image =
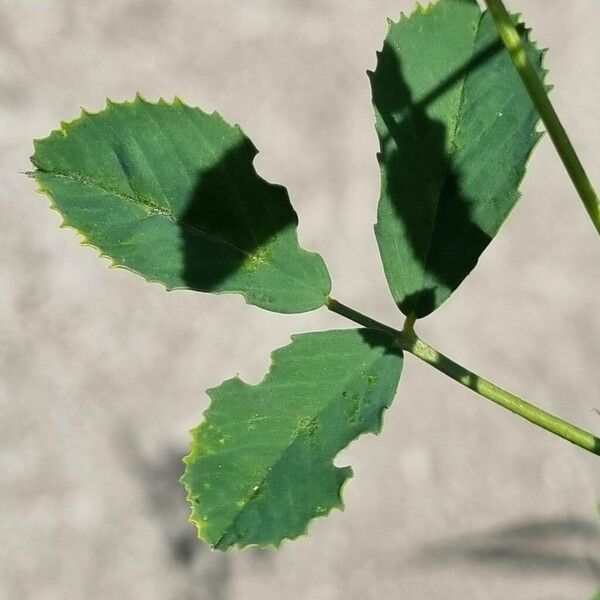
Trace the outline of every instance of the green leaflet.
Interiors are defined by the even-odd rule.
[[[203,421],[192,433],[191,451],[185,459],[186,469],[182,479],[192,506],[191,520],[197,525],[200,538],[223,551],[234,545],[278,545],[284,538],[293,539],[304,533],[311,518],[325,515],[334,507],[342,507],[340,488],[351,475],[351,468],[335,468],[332,461],[337,454],[359,435],[366,432],[379,433],[383,410],[391,404],[399,379],[402,366],[402,353],[392,346],[392,338],[384,333],[366,329],[310,333],[293,336],[291,344],[274,352],[269,372],[259,385],[249,385],[237,378],[225,381],[221,386],[207,391],[212,401]]]
[[[396,303],[407,316],[424,317],[441,305],[469,273],[519,198],[518,186],[525,172],[525,164],[540,135],[536,130],[538,118],[528,95],[498,37],[492,18],[486,13],[482,15],[476,3],[470,0],[440,0],[428,9],[419,8],[409,17],[391,24],[374,73],[370,73],[377,132],[380,140],[381,190],[375,231],[387,279]],[[526,48],[534,65],[543,74],[541,53],[524,33]]]
[[[329,275],[320,256],[301,249],[296,238],[297,218],[284,188],[264,181],[255,171],[253,161],[257,151],[238,126],[230,126],[218,113],[208,114],[179,102],[150,104],[138,96],[133,102],[118,104],[109,102],[106,109],[96,114],[83,113],[79,119],[54,132],[46,139],[36,141],[32,161],[37,169],[33,174],[64,219],[64,224],[77,230],[88,244],[95,246],[117,266],[124,267],[150,280],[162,283],[169,289],[182,288],[214,292],[240,292],[249,303],[274,311],[288,313],[308,311],[322,306],[330,289]]]

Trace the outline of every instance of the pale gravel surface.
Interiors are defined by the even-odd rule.
[[[600,496],[599,461],[490,405],[409,358],[398,397],[380,438],[363,437],[338,462],[351,461],[356,475],[345,491],[346,510],[312,524],[310,537],[285,545],[279,552],[246,551],[217,554],[196,543],[178,480],[188,433],[208,403],[203,390],[238,372],[256,382],[268,366],[268,353],[298,331],[348,325],[325,311],[290,318],[247,307],[239,297],[166,292],[123,271],[109,271],[93,250],[80,248],[72,231],[58,229],[59,219],[25,176],[32,140],[78,114],[79,106],[101,109],[105,97],[128,99],[136,89],[152,99],[175,94],[242,123],[262,152],[256,163],[264,177],[287,185],[300,216],[303,245],[322,252],[333,275],[335,296],[388,321],[401,323],[384,282],[372,231],[378,186],[376,147],[366,69],[372,68],[385,31],[385,18],[410,8],[405,0],[0,0],[0,170],[1,174],[0,299],[0,599],[5,600],[104,599],[317,600],[391,599],[586,600],[600,583],[600,538],[593,507]],[[421,335],[477,371],[588,428],[600,431],[600,417],[590,410],[599,405],[600,245],[549,143],[545,138],[530,166],[522,201],[474,273],[443,309],[420,325]],[[553,97],[593,178],[600,183],[599,0],[513,0],[534,25],[540,43],[548,45]]]

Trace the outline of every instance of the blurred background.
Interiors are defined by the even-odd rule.
[[[386,30],[386,18],[411,10],[413,0],[0,0],[0,540],[0,598],[9,599],[276,600],[440,599],[454,598],[586,600],[600,584],[600,532],[596,507],[600,494],[600,461],[513,416],[408,357],[398,395],[380,437],[364,436],[340,456],[337,464],[353,464],[355,477],[345,489],[346,510],[312,523],[309,537],[285,543],[279,551],[212,552],[197,541],[179,480],[190,429],[208,404],[204,390],[237,373],[250,382],[259,381],[268,366],[270,350],[286,344],[292,332],[350,326],[325,310],[298,316],[274,315],[246,305],[240,297],[166,291],[124,271],[109,270],[93,249],[79,247],[74,232],[58,229],[60,219],[26,176],[33,139],[78,116],[80,106],[100,110],[106,97],[125,101],[138,90],[150,99],[175,95],[241,123],[261,151],[255,164],[263,177],[286,185],[300,218],[300,239],[305,247],[321,252],[330,269],[335,297],[394,325],[403,322],[387,290],[372,230],[378,193],[377,145],[366,70],[373,67]],[[472,275],[439,311],[419,324],[420,334],[446,353],[503,386],[584,427],[600,433],[600,310],[600,244],[547,138],[543,139],[530,164],[522,199]],[[553,99],[593,180],[600,186],[600,49],[598,0],[512,0],[510,8],[523,13],[542,46],[547,46]]]

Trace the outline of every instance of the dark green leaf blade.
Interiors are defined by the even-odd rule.
[[[124,267],[171,289],[183,288],[214,292],[237,292],[243,294],[247,302],[277,312],[303,312],[322,306],[330,290],[329,274],[320,256],[303,250],[298,244],[296,214],[283,187],[266,182],[256,173],[253,164],[257,151],[238,126],[231,126],[216,113],[208,114],[185,105],[181,101],[150,103],[138,96],[134,101],[121,104],[109,102],[105,110],[95,114],[83,113],[80,118],[36,143],[32,161],[37,169],[33,174],[64,219],[64,224],[77,230],[88,244],[96,247],[117,266]]]
[[[182,479],[192,506],[191,520],[198,526],[199,537],[218,549],[225,550],[233,545],[278,545],[284,539],[293,539],[304,533],[310,520],[342,505],[339,489],[351,474],[351,469],[334,467],[333,458],[354,439],[364,432],[379,433],[383,411],[390,405],[396,390],[402,366],[402,355],[387,334],[373,330],[361,329],[311,333],[293,336],[291,344],[274,352],[269,372],[259,385],[249,385],[237,378],[226,381],[219,387],[208,391],[212,401],[204,420],[192,433],[191,451],[185,459],[186,469]]]
[[[430,314],[446,300],[471,271],[519,198],[518,187],[525,173],[525,165],[540,135],[536,130],[538,117],[523,85],[499,39],[491,17],[470,0],[440,0],[435,4],[391,24],[374,73],[370,74],[377,131],[380,141],[381,190],[375,230],[386,276],[395,301],[404,313],[419,318]],[[532,62],[543,76],[542,54],[521,27],[524,44]]]

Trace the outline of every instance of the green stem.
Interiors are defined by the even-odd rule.
[[[403,335],[402,332],[373,319],[353,309],[330,297],[328,297],[326,301],[326,305],[329,310],[338,314],[352,321],[365,327],[379,329],[384,331],[396,338]]]
[[[558,116],[548,97],[544,84],[533,67],[523,46],[519,35],[513,22],[501,0],[484,0],[493,18],[501,38],[509,54],[516,69],[520,76],[573,183],[596,229],[600,234],[600,203],[596,193]]]
[[[411,326],[400,331],[377,321],[329,297],[326,305],[329,310],[367,327],[381,329],[393,335],[398,345],[415,356],[471,390],[542,428],[596,455],[600,455],[600,438],[545,411],[488,381],[445,356],[417,336]]]
[[[532,423],[573,443],[595,454],[600,455],[600,440],[592,434],[569,423],[543,410],[490,382],[458,364],[442,354],[415,335],[407,350],[417,357],[468,388],[499,405],[524,418]]]

